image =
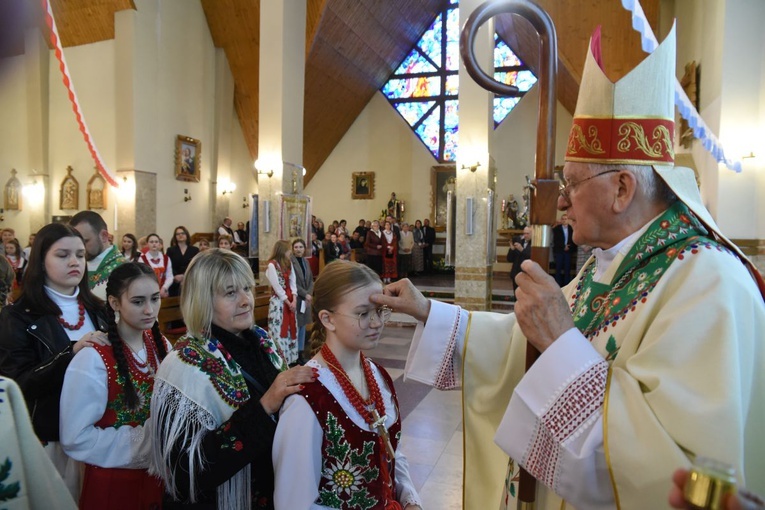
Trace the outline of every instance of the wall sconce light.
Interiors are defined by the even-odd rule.
[[[248,201],[246,195],[244,198],[243,196],[243,201],[242,208],[249,208],[250,206],[249,202]]]
[[[233,182],[229,181],[229,182],[223,185],[222,188],[222,195],[231,194],[236,190],[236,184]]]
[[[476,172],[479,167],[481,166],[480,163],[481,162],[476,162],[475,165],[468,165],[462,164],[461,169],[468,169],[472,172]]]
[[[183,196],[184,202],[186,202],[191,201],[192,199],[189,193],[188,189],[184,189],[184,198]]]
[[[273,177],[274,173],[274,169],[277,165],[282,163],[278,160],[274,161],[262,159],[258,158],[254,163],[258,175],[266,175],[269,179]]]

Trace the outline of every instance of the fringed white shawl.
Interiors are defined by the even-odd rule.
[[[216,340],[185,337],[177,343],[174,349],[163,361],[156,375],[151,405],[151,414],[146,428],[152,439],[150,472],[162,478],[166,489],[175,499],[179,498],[174,475],[179,466],[172,464],[171,453],[175,445],[181,445],[188,450],[188,465],[183,467],[189,474],[189,502],[196,502],[198,485],[194,474],[201,472],[205,463],[204,454],[201,446],[204,436],[219,427],[228,420],[234,412],[248,401],[250,396],[239,366]],[[248,465],[217,488],[217,504],[219,509],[249,509],[251,498],[251,481],[250,466]]]

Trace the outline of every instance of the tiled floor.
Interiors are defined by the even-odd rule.
[[[410,319],[395,313],[392,322],[399,326],[387,326],[377,348],[366,353],[388,370],[394,380],[403,419],[401,449],[407,457],[412,478],[420,494],[425,509],[458,510],[462,508],[462,473],[463,469],[461,391],[439,391],[417,382],[402,380],[403,368],[414,330]]]

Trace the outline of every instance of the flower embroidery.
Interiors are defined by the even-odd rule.
[[[371,509],[376,503],[374,498],[370,496],[365,484],[377,479],[379,475],[379,469],[372,467],[374,448],[374,442],[365,440],[361,450],[352,448],[345,438],[345,430],[338,422],[338,418],[329,412],[326,419],[327,425],[325,438],[329,442],[323,462],[322,471],[322,477],[325,481],[325,487],[320,490],[319,497],[317,502],[321,505],[333,508],[357,508],[363,510]]]

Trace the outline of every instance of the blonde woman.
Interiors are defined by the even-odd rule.
[[[181,293],[181,308],[189,333],[178,341],[162,363],[156,375],[148,426],[152,444],[151,471],[163,479],[166,491],[174,500],[197,505],[192,508],[214,508],[230,510],[248,510],[252,507],[273,509],[273,470],[270,462],[272,443],[276,427],[275,417],[286,397],[303,389],[306,384],[316,380],[310,367],[296,367],[289,370],[272,341],[264,330],[254,325],[254,277],[247,261],[229,250],[209,249],[197,255],[187,269]]]

